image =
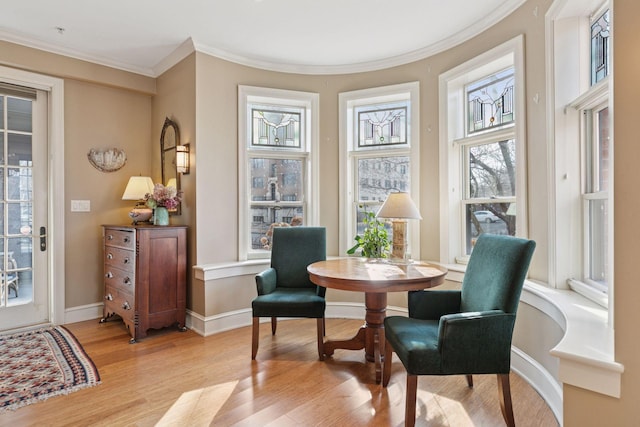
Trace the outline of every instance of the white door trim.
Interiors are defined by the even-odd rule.
[[[2,81],[43,90],[49,93],[48,100],[49,104],[48,145],[49,173],[48,186],[49,197],[47,233],[48,257],[49,270],[48,274],[50,298],[49,316],[52,324],[64,324],[65,308],[65,220],[64,171],[64,80],[62,79],[7,67],[0,66],[0,76]]]

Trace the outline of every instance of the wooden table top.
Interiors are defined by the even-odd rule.
[[[329,288],[353,291],[372,292],[385,292],[419,290],[441,285],[447,272],[446,268],[420,261],[415,261],[408,264],[396,264],[383,260],[360,257],[348,257],[317,262],[309,265],[307,269],[309,273],[311,281],[317,285]]]

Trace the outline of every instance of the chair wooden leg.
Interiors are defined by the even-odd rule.
[[[393,353],[393,349],[389,342],[385,340],[385,350],[383,363],[382,376],[382,384],[384,388],[389,384],[391,369],[391,365]]]
[[[466,378],[468,385],[469,388],[473,388],[473,379],[472,375],[466,375]]]
[[[252,330],[252,360],[255,360],[257,354],[259,337],[259,317],[253,317]]]
[[[411,375],[407,373],[406,399],[405,410],[405,427],[415,427],[416,409],[417,387],[417,383],[418,375]]]
[[[275,317],[271,317],[271,325],[272,335],[274,335],[276,334],[277,322],[277,318]]]
[[[501,409],[505,422],[508,427],[515,427],[515,422],[513,413],[511,396],[510,387],[509,374],[497,374],[498,385],[498,389]]]
[[[324,360],[324,328],[325,324],[324,322],[324,318],[318,318],[317,321],[317,340],[319,360],[322,361]]]

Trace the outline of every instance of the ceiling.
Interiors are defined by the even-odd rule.
[[[0,0],[0,39],[150,76],[157,76],[188,54],[196,50],[246,65],[279,71],[318,74],[366,71],[402,64],[429,56],[469,39],[506,16],[525,0],[318,0],[142,0]]]

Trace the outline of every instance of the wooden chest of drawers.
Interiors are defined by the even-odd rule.
[[[186,303],[186,226],[154,226],[150,225],[120,226],[104,225],[103,230],[104,264],[104,305],[102,322],[116,314],[122,319],[131,336],[131,343],[146,336],[148,330],[177,325],[181,330],[185,330]]]

